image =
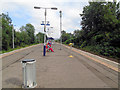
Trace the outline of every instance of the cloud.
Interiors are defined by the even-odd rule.
[[[53,32],[52,36],[56,38],[59,38],[60,36],[60,20],[59,11],[62,10],[62,26],[62,30],[64,30],[68,32],[73,32],[73,30],[78,29],[80,29],[80,15],[78,14],[82,13],[82,10],[83,6],[87,5],[88,0],[84,0],[84,2],[81,0],[63,0],[31,0],[13,0],[2,0],[2,12],[10,12],[10,14],[12,17],[14,24],[18,24],[17,26],[17,30],[19,26],[20,28],[22,24],[27,23],[25,24],[30,23],[34,25],[36,30],[35,33],[37,34],[39,32],[43,32],[44,26],[42,26],[40,25],[43,20],[44,22],[44,14],[45,10],[41,9],[34,9],[34,6],[49,7],[56,7],[58,8],[57,12],[56,10],[47,10],[47,21],[50,21],[50,23],[53,28],[52,30]]]

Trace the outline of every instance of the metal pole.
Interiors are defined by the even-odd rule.
[[[45,19],[44,32],[44,45],[43,56],[47,55],[46,54],[46,43],[45,45],[46,37],[46,14],[47,16],[46,7],[45,10]]]
[[[60,11],[60,44],[61,42],[60,46],[60,50],[61,50],[62,42],[62,11]]]
[[[44,32],[44,39],[43,52],[43,56],[45,56],[46,52],[46,43],[45,45],[46,39],[46,21],[47,9],[51,9],[56,10],[58,9],[54,7],[53,8],[49,8],[39,7],[34,6],[36,7],[33,8],[38,9],[42,9],[40,8],[45,9],[45,19]]]
[[[14,48],[14,28],[12,24],[12,29],[13,35],[12,33],[13,41],[12,39],[13,43],[13,50]]]
[[[70,41],[72,44],[72,40],[71,37],[72,39],[72,34],[70,34]],[[71,48],[71,56],[72,54],[72,45],[70,46]]]

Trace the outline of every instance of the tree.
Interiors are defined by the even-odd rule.
[[[22,46],[33,44],[37,42],[37,37],[38,39],[37,35],[36,37],[34,33],[35,33],[35,29],[33,25],[29,23],[24,26],[21,26],[20,31],[21,32],[17,31],[14,30],[14,39],[15,47],[21,46],[24,47]],[[12,21],[8,14],[7,15],[3,13],[0,15],[1,19],[0,17],[0,24],[2,24],[0,30],[1,33],[2,31],[2,38],[0,36],[0,40],[1,38],[2,40],[2,44],[0,44],[2,46],[2,50],[8,50],[12,48],[12,42],[13,44],[12,39],[12,31],[14,27],[13,26],[11,23],[12,23]],[[40,39],[43,43],[43,35],[44,34],[40,33],[38,35]],[[1,50],[1,46],[0,48]]]
[[[25,31],[25,26],[21,26],[20,29],[21,33],[23,31]]]
[[[89,2],[89,5],[84,7],[83,10],[83,14],[81,14],[82,18],[82,22],[81,23],[83,31],[80,37],[79,36],[80,40],[84,40],[81,45],[80,47],[83,46],[87,47],[88,46],[95,46],[91,50],[99,53],[100,54],[108,56],[119,57],[120,49],[119,50],[120,44],[119,45],[120,41],[120,21],[119,17],[120,13],[118,7],[119,9],[119,5],[115,2]],[[84,39],[81,38],[85,37],[84,38]]]
[[[62,42],[64,42],[69,39],[70,39],[70,34],[69,33],[65,33],[67,32],[63,30],[62,33]]]
[[[36,35],[37,43],[41,43],[39,42],[43,43],[44,41],[43,37],[44,39],[44,34],[40,32],[37,34]]]
[[[7,49],[12,48],[12,31],[11,18],[7,15],[2,13],[1,17],[2,15],[2,49],[5,50],[9,50]]]
[[[0,15],[0,53],[1,55],[2,47],[2,15]]]
[[[27,33],[30,39],[29,41],[31,44],[35,43],[35,35],[34,37],[35,30],[34,26],[31,24],[27,24],[26,23],[25,30]]]

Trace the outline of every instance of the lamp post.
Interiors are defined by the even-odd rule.
[[[45,35],[44,33],[44,45],[43,52],[43,56],[47,55],[46,54],[46,47],[45,43],[46,39],[46,21],[47,9],[57,10],[57,8],[55,7],[50,8],[38,7],[35,6],[34,8],[37,9],[45,9],[45,20],[44,31]]]
[[[14,48],[14,26],[17,26],[12,24],[12,20],[9,20],[10,24],[12,27],[12,38],[13,50]],[[8,11],[7,14],[8,16]]]
[[[62,40],[62,11],[59,11],[60,15],[60,44],[61,42],[60,46],[60,50],[61,50]]]
[[[13,50],[14,48],[14,26],[17,26],[12,24],[12,36],[13,46]]]

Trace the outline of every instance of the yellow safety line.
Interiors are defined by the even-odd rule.
[[[120,72],[120,70],[118,70],[118,68],[112,66],[104,62],[98,60],[92,57],[85,54],[81,53],[80,52],[73,49],[72,48],[73,51],[78,53],[90,59],[95,61],[108,67],[108,68],[112,68],[111,69],[116,71],[119,72]],[[66,46],[64,47],[68,48],[70,47]]]

